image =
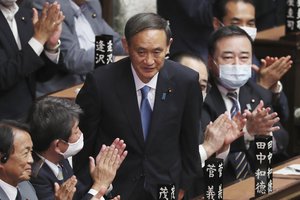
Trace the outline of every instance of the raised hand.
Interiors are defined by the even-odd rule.
[[[58,183],[54,183],[55,196],[55,200],[72,200],[75,192],[76,192],[76,188],[77,180],[75,176],[73,176],[66,181],[60,186]]]
[[[252,113],[248,110],[245,110],[244,115],[247,119],[247,123],[246,124],[247,130],[250,135],[266,135],[271,133],[272,132],[279,130],[281,128],[278,126],[273,126],[280,120],[278,116],[277,118],[277,113],[275,112],[271,112],[271,108],[267,107],[268,108],[264,108],[264,104],[262,100],[260,102]]]
[[[129,152],[125,151],[126,145],[124,142],[125,141],[118,138],[116,138],[111,145],[114,145],[117,150],[118,148],[118,155],[120,156],[120,160],[119,165],[120,166],[126,157],[128,153]]]
[[[277,83],[287,71],[291,68],[292,64],[291,56],[287,56],[279,58],[275,57],[271,57],[267,56],[265,59],[261,59],[261,63],[262,63],[261,67],[257,71],[259,75],[258,78],[258,84],[267,89],[274,87]]]
[[[60,36],[61,32],[62,21],[64,20],[64,16],[60,10],[60,5],[56,2],[52,3],[54,4],[45,3],[40,17],[38,16],[38,12],[34,7],[33,10],[33,16],[32,20],[34,28],[34,35],[33,37],[37,40],[43,45],[47,42],[47,46],[48,48],[52,48],[57,45],[58,40]]]

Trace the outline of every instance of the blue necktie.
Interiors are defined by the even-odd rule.
[[[146,140],[148,133],[150,125],[151,119],[152,110],[150,104],[148,100],[148,94],[150,90],[150,87],[148,86],[144,86],[141,90],[142,97],[140,109],[141,118],[142,126],[143,130],[144,140]]]

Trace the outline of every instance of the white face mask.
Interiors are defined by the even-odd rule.
[[[0,0],[0,4],[4,5],[5,7],[9,7],[13,6],[14,2],[15,4],[17,0]]]
[[[226,64],[224,65],[219,65],[219,77],[218,79],[221,85],[228,89],[233,90],[234,90],[241,87],[242,86],[248,81],[251,76],[251,64],[237,65]]]
[[[63,153],[60,154],[63,155],[65,159],[66,159],[77,154],[78,152],[82,150],[84,143],[84,138],[82,132],[81,135],[79,139],[74,143],[68,143],[69,146],[68,146],[67,150]]]
[[[257,28],[244,26],[240,26],[241,30],[242,29],[251,37],[252,41],[254,41],[256,37],[257,32]]]

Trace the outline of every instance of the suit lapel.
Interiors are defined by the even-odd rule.
[[[11,44],[12,49],[18,49],[18,47],[15,41],[15,39],[12,32],[6,19],[1,11],[0,12],[0,23],[2,27],[0,28],[0,32],[2,32],[4,38],[5,37],[7,40],[7,42]]]
[[[136,90],[134,80],[131,69],[130,61],[129,58],[125,64],[124,63],[125,67],[121,66],[120,71],[122,67],[122,70],[119,77],[119,81],[116,84],[116,89],[120,102],[131,127],[132,127],[133,133],[138,141],[139,145],[140,143],[142,148],[143,147],[144,141],[142,129],[141,124],[140,113],[137,100]]]
[[[172,80],[172,74],[168,71],[168,67],[164,66],[160,71],[158,77],[155,96],[155,100],[152,114],[150,128],[147,140],[146,139],[146,143],[147,147],[148,145],[156,136],[155,137],[154,133],[158,132],[153,129],[159,129],[159,123],[165,120],[161,119],[164,117],[166,112],[170,112],[165,110],[167,110],[170,103],[167,103],[173,98],[168,98],[171,92],[176,92],[175,84]]]

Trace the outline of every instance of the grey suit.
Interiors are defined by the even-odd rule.
[[[61,37],[61,51],[63,55],[66,66],[64,70],[59,73],[51,80],[42,84],[39,84],[37,88],[38,92],[44,93],[48,93],[54,91],[66,88],[74,85],[83,82],[83,76],[94,69],[94,49],[85,50],[80,47],[79,41],[76,33],[74,17],[76,13],[72,8],[69,0],[57,0],[58,3],[60,3],[62,12],[65,16]],[[102,9],[101,5],[98,0],[87,0],[86,2],[84,11],[82,11],[85,17],[91,26],[96,36],[97,35],[106,34],[113,35],[114,39],[114,55],[120,55],[124,54],[124,52],[121,41],[121,37],[106,23],[102,17]],[[43,5],[46,1],[49,2],[53,2],[56,0],[34,0],[34,7],[41,11]]]
[[[38,200],[36,193],[33,187],[30,183],[29,181],[24,181],[20,183],[19,182],[18,187],[22,197],[22,200]],[[3,189],[0,186],[0,199],[3,200],[10,200],[9,198]]]

